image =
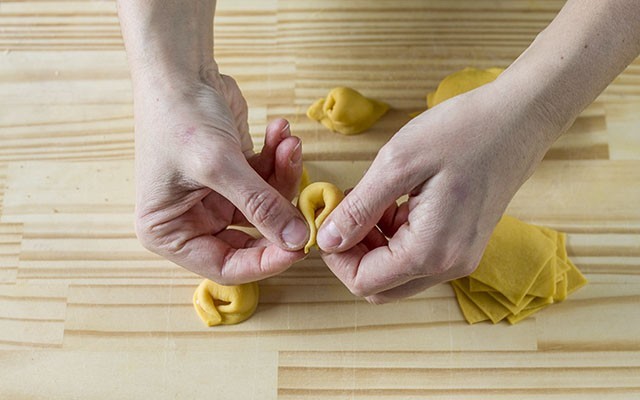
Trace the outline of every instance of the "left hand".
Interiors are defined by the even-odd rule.
[[[288,121],[280,119],[269,124],[266,130],[264,147],[259,154],[255,154],[247,123],[247,105],[237,84],[231,77],[219,74],[213,62],[196,80],[182,75],[161,80],[172,85],[136,85],[136,233],[142,244],[148,249],[199,275],[224,285],[232,285],[255,281],[280,273],[305,256],[301,250],[308,237],[307,225],[290,200],[297,194],[302,168],[301,139],[291,136]],[[258,239],[232,227],[236,225],[252,225],[265,236]],[[302,229],[289,229],[290,225]]]

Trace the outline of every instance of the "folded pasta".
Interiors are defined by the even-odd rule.
[[[308,117],[321,123],[332,131],[348,135],[358,134],[368,129],[381,117],[388,111],[389,107],[386,103],[373,99],[367,98],[357,91],[347,87],[338,87],[331,90],[328,94],[326,98],[319,99],[308,108],[307,113]]]
[[[223,324],[236,324],[244,321],[253,315],[258,305],[259,288],[257,282],[253,282],[241,285],[227,286],[221,285],[205,278],[200,284],[196,290],[193,297],[193,304],[198,315],[207,326],[213,326]]]
[[[316,243],[316,239],[317,231],[326,218],[337,206],[344,197],[343,192],[333,184],[324,182],[314,182],[305,187],[300,193],[297,206],[306,220],[310,230],[310,234],[309,239],[304,249],[307,254]]]

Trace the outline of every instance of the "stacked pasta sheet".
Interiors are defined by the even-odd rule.
[[[505,214],[495,228],[478,268],[469,276],[451,282],[464,317],[471,324],[489,320],[495,324],[505,319],[514,324],[552,304],[563,301],[572,293],[587,283],[587,280],[567,256],[565,234],[549,228],[528,224]]]

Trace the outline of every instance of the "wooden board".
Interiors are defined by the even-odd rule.
[[[568,232],[568,252],[591,282],[563,304],[555,305],[516,326],[481,324],[469,326],[463,319],[449,285],[444,284],[402,302],[376,307],[348,293],[315,253],[281,275],[263,282],[257,315],[241,325],[205,329],[192,310],[191,295],[200,278],[141,248],[133,231],[133,123],[130,81],[113,1],[24,1],[0,2],[0,371],[0,399],[102,398],[371,399],[533,399],[640,398],[640,126],[640,60],[636,60],[578,119],[571,129],[554,145],[539,168],[513,199],[508,212],[524,219]],[[216,18],[216,55],[223,71],[237,78],[249,103],[251,132],[259,148],[268,119],[285,116],[303,141],[305,163],[315,179],[332,181],[345,188],[355,185],[379,149],[409,118],[407,113],[424,108],[424,96],[444,75],[468,65],[483,67],[509,65],[561,8],[563,1],[438,1],[244,0],[240,2],[221,1]],[[309,103],[337,84],[350,86],[390,103],[394,109],[365,135],[346,137],[331,133],[303,115]]]

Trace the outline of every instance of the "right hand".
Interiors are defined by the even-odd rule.
[[[524,102],[509,78],[499,80],[455,97],[423,113],[404,126],[380,151],[362,179],[330,215],[319,230],[317,240],[323,259],[334,273],[354,294],[365,297],[372,303],[383,303],[407,297],[440,283],[468,275],[477,267],[494,228],[516,191],[532,173],[562,128],[541,104]],[[398,206],[395,200],[407,194],[409,199]]]
[[[136,173],[136,231],[139,239],[146,248],[204,277],[224,285],[237,284],[258,280],[280,273],[305,256],[301,250],[308,238],[308,229],[301,215],[291,202],[297,191],[302,170],[301,140],[290,135],[289,124],[284,120],[277,120],[267,127],[264,147],[260,154],[254,154],[247,121],[247,105],[235,81],[231,77],[218,74],[217,66],[213,63],[210,67],[202,69],[199,81],[134,87],[135,99]],[[229,225],[254,225],[265,237],[256,239]]]

